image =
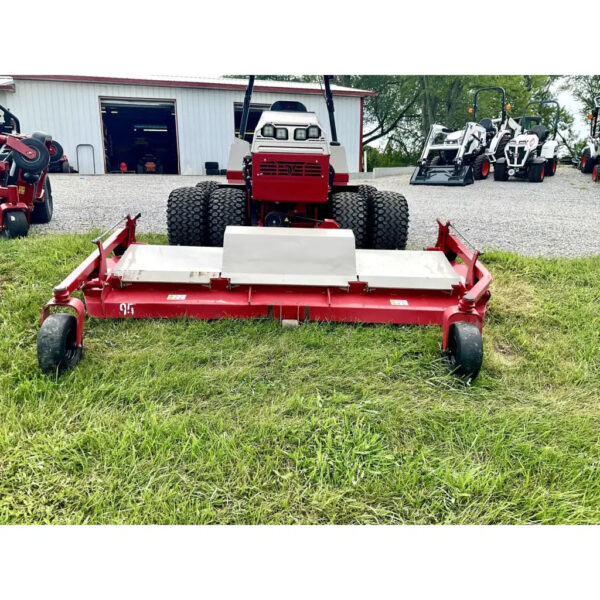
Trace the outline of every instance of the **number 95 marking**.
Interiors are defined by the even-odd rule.
[[[129,303],[121,303],[119,307],[120,312],[125,316],[134,316],[134,308],[133,304]]]

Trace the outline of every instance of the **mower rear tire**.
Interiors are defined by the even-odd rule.
[[[53,213],[53,203],[51,186],[49,177],[47,175],[44,184],[44,200],[41,202],[34,202],[34,208],[31,217],[31,222],[37,224],[49,223],[51,221]]]
[[[8,239],[14,239],[27,236],[29,228],[29,224],[25,212],[21,210],[11,210],[4,213],[4,227],[2,231],[2,236]]]
[[[82,347],[77,345],[77,320],[75,316],[65,313],[56,313],[48,316],[44,321],[39,331],[37,349],[38,363],[42,371],[49,373],[54,373],[73,368],[80,361],[82,354]]]
[[[409,211],[407,202],[404,196],[398,193],[377,191],[373,198],[371,218],[369,225],[369,247],[375,249],[405,250],[407,242],[409,225]]]
[[[527,176],[530,182],[543,182],[545,175],[546,167],[545,163],[532,163],[527,169]]]
[[[169,245],[202,246],[206,244],[206,217],[207,193],[195,187],[187,187],[174,189],[169,196],[167,206],[167,228]]]
[[[595,183],[600,183],[600,164],[599,166],[598,164],[594,166],[592,173],[592,181],[597,182]]]
[[[369,204],[374,196],[378,191],[375,187],[368,185],[359,185],[357,188],[357,193],[361,195],[367,202]]]
[[[490,172],[490,168],[491,164],[489,159],[485,154],[477,156],[473,163],[473,175],[475,180],[482,180],[487,178]]]
[[[546,161],[545,170],[545,176],[550,177],[555,175],[557,167],[557,159],[553,158],[555,159],[549,159]]]
[[[208,194],[207,199],[211,193],[217,189],[218,189],[218,183],[214,181],[201,181],[197,183],[195,187],[202,190]]]
[[[208,198],[207,220],[208,228],[208,246],[219,247],[223,245],[225,229],[228,225],[239,226],[243,226],[247,224],[247,200],[245,191],[238,188],[220,188],[213,191]]]
[[[50,154],[46,146],[39,140],[32,138],[26,138],[21,140],[23,144],[33,149],[36,153],[34,157],[30,158],[21,154],[13,149],[12,153],[14,162],[19,168],[32,173],[38,173],[44,170],[50,164]]]
[[[586,148],[583,152],[580,167],[581,172],[588,174],[593,172],[594,162],[591,156],[589,148]]]
[[[338,224],[343,229],[351,229],[355,237],[355,244],[356,248],[366,248],[368,240],[368,205],[366,200],[359,193],[349,192],[339,192],[332,195],[331,206],[331,216]]]
[[[500,159],[495,163],[494,168],[494,181],[508,181],[508,173],[506,163],[504,159]]]
[[[456,322],[450,326],[447,353],[446,354],[453,374],[471,379],[471,380],[476,378],[481,368],[483,360],[483,347],[482,336],[478,326],[472,323],[464,322]]]

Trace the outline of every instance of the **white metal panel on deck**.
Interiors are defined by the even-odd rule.
[[[451,291],[462,279],[452,267],[442,252],[422,251],[355,250],[353,232],[348,230],[227,227],[224,248],[140,245],[131,245],[112,272],[126,282],[144,282],[186,284],[207,284],[212,277],[220,276],[230,279],[232,284],[324,286],[345,287],[349,282],[359,280],[368,283],[370,288]]]

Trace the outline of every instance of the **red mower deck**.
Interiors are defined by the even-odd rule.
[[[134,241],[137,216],[126,218],[125,225],[105,240],[96,238],[97,249],[54,290],[54,296],[43,309],[38,351],[40,366],[48,372],[73,367],[81,357],[85,310],[96,318],[171,318],[186,317],[206,319],[269,317],[292,322],[321,321],[429,325],[442,326],[442,348],[456,373],[473,377],[478,374],[482,358],[481,332],[488,298],[491,276],[479,260],[479,251],[471,252],[456,235],[450,233],[450,223],[440,223],[436,244],[422,252],[390,250],[355,250],[352,231],[327,228],[315,229],[227,227],[223,248],[144,245]],[[55,307],[74,309],[76,316],[50,313]],[[82,290],[85,303],[71,295],[78,290]]]

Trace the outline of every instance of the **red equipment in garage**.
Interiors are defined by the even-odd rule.
[[[38,342],[38,359],[42,370],[54,372],[73,367],[81,359],[85,310],[96,318],[165,318],[188,317],[205,319],[271,317],[293,324],[303,321],[325,321],[433,325],[442,326],[442,347],[455,373],[472,378],[479,372],[483,355],[481,330],[489,296],[490,274],[479,261],[479,251],[472,252],[450,230],[450,223],[440,223],[436,244],[424,251],[370,250],[356,249],[353,231],[341,229],[331,220],[315,228],[261,228],[230,226],[225,230],[223,247],[185,247],[141,244],[135,242],[136,216],[127,216],[123,228],[118,224],[95,240],[97,249],[54,290],[54,297],[44,306]],[[74,309],[75,315],[50,312],[56,307]],[[84,302],[71,294],[79,290],[83,292]]]
[[[31,223],[46,223],[51,220],[53,209],[50,181],[47,175],[49,166],[54,156],[58,161],[62,155],[62,149],[49,135],[42,133],[35,133],[30,136],[20,134],[20,123],[17,117],[4,107],[0,106],[0,181],[0,232],[3,237],[14,238],[27,235]]]

